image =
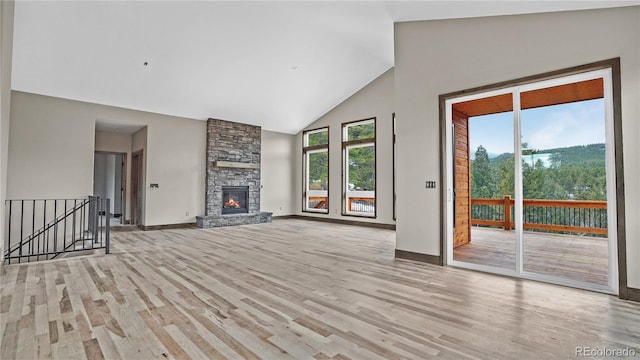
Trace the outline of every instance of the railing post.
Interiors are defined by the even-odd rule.
[[[53,230],[54,228],[54,234],[53,251],[57,253],[58,251],[58,244],[57,240],[58,236],[58,221],[56,221],[55,220]],[[57,204],[58,200],[54,200],[54,219],[57,219]]]
[[[99,242],[98,235],[98,219],[100,215],[99,206],[99,201],[100,203],[99,197],[89,196],[89,231],[91,232],[93,239],[93,243],[95,244]]]
[[[9,206],[8,213],[9,219],[8,217],[8,222],[7,229],[8,227],[7,242],[8,242],[6,250],[7,251],[6,256],[4,254],[2,255],[5,256],[5,260],[6,262],[8,259],[8,264],[12,263],[11,262],[11,245],[12,231],[11,227],[12,219],[12,205],[13,201],[9,200],[8,202]]]
[[[20,225],[20,241],[19,254],[18,263],[21,263],[22,257],[23,246],[24,228],[24,200],[22,200],[21,203]]]
[[[510,195],[505,195],[503,201],[503,208],[504,230],[511,230],[511,199]]]
[[[109,254],[110,252],[110,222],[108,217],[107,216],[105,223],[105,254]],[[105,205],[105,209],[110,209],[110,199],[106,198],[104,203]]]

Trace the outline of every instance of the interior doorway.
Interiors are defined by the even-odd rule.
[[[613,110],[612,72],[609,67],[518,84],[497,89],[450,97],[445,100],[446,124],[446,169],[445,176],[448,189],[446,211],[446,260],[450,265],[555,283],[609,293],[618,293],[617,186]]]
[[[144,187],[143,149],[132,153],[131,172],[131,224],[136,225],[142,225],[142,214]]]
[[[104,214],[108,219],[112,225],[118,225],[125,224],[126,212],[126,169],[127,153],[96,152],[94,156],[94,170],[93,195],[103,198],[110,199],[110,206],[109,213]]]

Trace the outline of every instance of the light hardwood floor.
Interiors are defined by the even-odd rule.
[[[265,224],[203,230],[197,229],[112,233],[113,254],[2,267],[0,310],[1,358],[114,359],[215,358],[314,359],[430,359],[534,359],[575,358],[575,347],[633,349],[640,355],[640,305],[608,295],[463,270],[394,259],[395,235],[393,231],[291,219]]]

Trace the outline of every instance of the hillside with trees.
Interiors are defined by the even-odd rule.
[[[606,200],[605,144],[597,144],[540,150],[527,149],[527,144],[523,144],[523,156],[534,154],[549,154],[549,160],[547,164],[539,159],[532,164],[523,161],[523,195],[525,199],[589,200]],[[502,198],[505,194],[514,197],[514,153],[505,153],[491,159],[482,144],[476,149],[475,158],[471,162],[471,180],[472,198]]]

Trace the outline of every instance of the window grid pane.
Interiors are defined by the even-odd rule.
[[[345,202],[345,210],[346,214],[351,214],[369,216],[375,216],[375,143],[357,144],[345,147],[345,177],[346,181]]]
[[[346,132],[345,141],[350,141],[371,139],[375,139],[375,122],[371,120],[365,120],[367,121],[346,125]]]
[[[306,186],[305,210],[317,212],[328,212],[328,175],[329,171],[328,164],[328,149],[322,149],[320,150],[308,151],[306,154],[306,174],[305,178]]]
[[[322,131],[309,133],[308,132],[306,142],[306,146],[310,146],[327,145],[328,143],[328,133],[327,129]]]

